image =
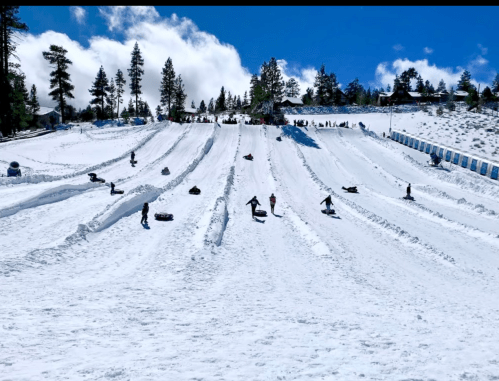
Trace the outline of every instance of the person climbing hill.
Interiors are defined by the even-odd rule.
[[[411,184],[409,183],[406,189],[407,193],[407,196],[408,198],[411,197]]]
[[[320,204],[324,203],[324,202],[326,203],[326,207],[327,213],[328,215],[330,212],[330,208],[333,203],[331,199],[331,195],[328,195]]]
[[[131,158],[132,162],[133,162],[135,158],[135,154],[133,150],[131,153]]]
[[[258,201],[255,195],[250,201],[248,201],[246,205],[250,204],[251,202],[252,214],[252,218],[254,218],[254,215],[256,208],[257,205],[261,205]]]
[[[142,215],[141,224],[147,224],[147,220],[148,216],[147,216],[149,209],[148,202],[144,203],[142,210]]]
[[[115,185],[112,181],[110,184],[111,188],[111,192],[110,192],[112,196],[115,192]]]
[[[272,193],[269,199],[270,199],[270,201],[271,213],[274,214],[274,209],[276,201],[276,198],[273,193]]]

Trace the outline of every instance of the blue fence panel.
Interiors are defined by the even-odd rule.
[[[419,140],[415,140],[414,145],[414,149],[418,149],[419,145]]]
[[[445,156],[445,160],[448,161],[450,161],[451,157],[452,151],[447,151]]]
[[[470,170],[475,171],[476,171],[477,167],[477,161],[476,159],[472,159],[471,166],[470,165]]]
[[[409,140],[409,139],[407,136],[405,139],[404,145],[407,145]]]
[[[433,146],[432,148],[432,152],[435,153],[437,152],[438,147],[437,146]]]
[[[440,148],[438,156],[441,158],[443,158],[443,154],[444,150],[443,148]]]
[[[400,134],[398,133],[396,133],[396,137],[395,140],[398,141],[399,141],[400,137]]]
[[[458,164],[460,156],[460,154],[459,153],[455,153],[454,155],[453,162],[454,164]]]
[[[461,164],[462,167],[467,168],[468,164],[468,158],[467,156],[463,156],[463,158]]]
[[[494,179],[498,179],[499,173],[499,167],[495,166],[493,166],[491,174],[491,178]]]
[[[482,175],[486,175],[488,167],[488,163],[484,162],[483,162],[480,169],[480,174]]]
[[[432,145],[428,143],[426,146],[426,153],[429,154],[430,152],[431,146]]]
[[[420,149],[420,151],[424,151],[425,147],[425,143],[423,142],[421,142]]]

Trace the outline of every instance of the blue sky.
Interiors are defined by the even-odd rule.
[[[164,25],[176,29],[178,37],[186,41],[203,39],[205,45],[215,37],[221,47],[231,44],[240,60],[240,66],[249,73],[257,73],[261,64],[273,57],[282,60],[286,76],[296,76],[303,86],[310,85],[311,69],[317,70],[323,62],[327,71],[334,71],[344,87],[357,76],[364,87],[393,84],[393,76],[408,67],[413,66],[436,86],[442,77],[450,87],[465,68],[471,71],[473,79],[482,84],[490,84],[499,67],[499,52],[497,45],[499,7],[382,7],[366,6],[342,7],[302,6],[298,7],[218,6],[197,7],[189,6],[133,7],[129,8],[101,7],[24,6],[20,8],[20,18],[29,25],[31,35],[40,36],[50,30],[67,36],[71,41],[80,43],[82,51],[88,50],[98,55],[91,43],[99,39],[109,40],[124,44],[137,40],[145,46],[156,41],[155,33],[162,34],[161,29],[144,27],[144,21],[148,25]],[[181,48],[175,51],[182,72],[183,61]],[[157,41],[157,49],[164,50],[170,43]],[[241,93],[243,85],[234,86],[234,92]],[[121,70],[125,72],[128,62],[124,62]],[[191,52],[193,62],[199,59]],[[217,96],[218,89],[213,90],[213,96]],[[184,81],[190,80],[183,74]],[[162,70],[159,63],[157,71]],[[202,55],[207,60],[205,51]]]

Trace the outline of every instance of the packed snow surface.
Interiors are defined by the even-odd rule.
[[[499,379],[499,182],[447,163],[439,169],[426,166],[429,156],[380,136],[386,130],[387,114],[349,116],[351,123],[363,122],[370,130],[334,128],[324,129],[213,123],[195,124],[156,123],[130,127],[81,125],[36,138],[0,144],[0,162],[5,170],[13,159],[21,164],[23,178],[0,177],[0,380],[490,380]],[[255,195],[269,216],[253,219],[248,201]],[[336,215],[323,215],[321,201],[331,194]],[[140,225],[142,203],[149,202],[149,225]],[[156,221],[153,213],[172,213],[173,221]],[[403,200],[408,182],[412,185],[413,202]],[[105,184],[89,182],[90,171],[105,179]],[[341,121],[338,116],[314,115],[311,119]],[[273,192],[277,199],[274,216],[270,211],[269,197]],[[110,181],[125,193],[110,196]],[[341,187],[358,186],[358,195],[345,192]],[[404,129],[404,122],[396,116],[393,128]],[[195,185],[202,190],[200,196],[187,193]],[[438,124],[430,132],[446,136]],[[130,165],[130,152],[135,151],[135,168]],[[253,161],[242,158],[251,152]],[[171,174],[161,175],[164,166]]]

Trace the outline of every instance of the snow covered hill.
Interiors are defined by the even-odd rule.
[[[439,169],[426,166],[429,156],[379,136],[387,127],[364,115],[348,115],[371,125],[369,130],[333,128],[327,129],[245,125],[156,123],[132,127],[75,128],[24,141],[4,142],[0,147],[0,163],[7,169],[9,161],[18,160],[26,176],[17,179],[0,177],[0,316],[1,324],[0,379],[13,380],[306,380],[410,380],[499,379],[499,182],[458,167]],[[252,219],[248,201],[255,195],[269,216]],[[321,201],[330,193],[337,214],[323,215]],[[140,225],[142,203],[149,202],[149,225]],[[173,213],[173,221],[156,221],[153,213]],[[277,199],[275,215],[270,213],[269,197],[273,192]],[[124,190],[124,195],[110,195],[109,182]],[[403,200],[408,182],[412,185],[413,202]],[[89,171],[106,180],[105,184],[89,182]],[[358,186],[359,194],[346,193],[341,186]],[[189,195],[188,190],[195,185],[202,190],[200,195]],[[132,149],[138,162],[133,168],[129,162]],[[332,117],[313,115],[310,119],[341,120]],[[253,161],[242,158],[251,152]],[[164,166],[171,174],[161,175]]]

